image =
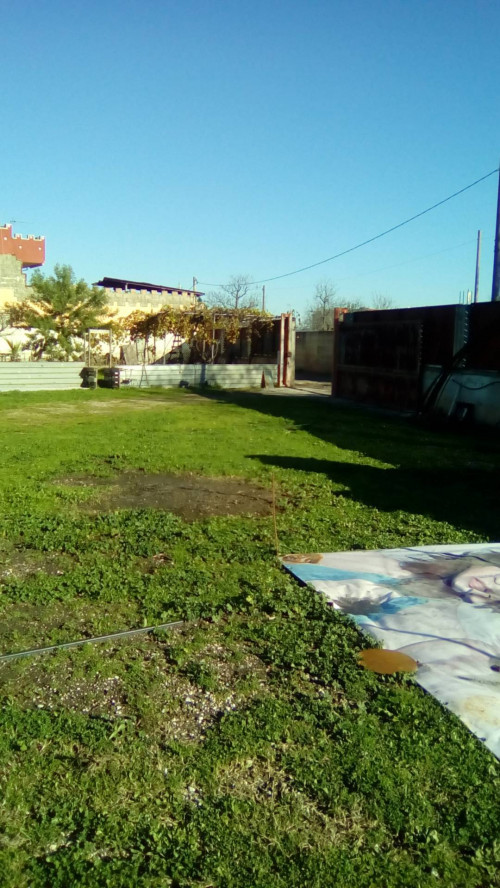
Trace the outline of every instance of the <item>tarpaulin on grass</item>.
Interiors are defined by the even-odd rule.
[[[385,649],[404,652],[418,662],[416,677],[418,683],[458,716],[467,726],[500,759],[500,544],[429,546],[384,550],[294,555],[283,556],[284,566],[303,582],[311,584],[337,608],[351,615],[361,629],[377,639]]]

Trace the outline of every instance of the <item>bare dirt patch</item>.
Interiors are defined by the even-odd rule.
[[[193,402],[207,403],[207,398],[191,393],[185,393],[182,398],[175,397],[169,398],[167,394],[154,397],[132,397],[101,400],[98,399],[66,404],[53,403],[45,405],[31,405],[27,408],[13,408],[3,411],[3,420],[26,422],[37,425],[49,422],[56,416],[73,418],[77,415],[102,414],[118,411],[127,412],[136,410],[143,411],[157,409],[169,409],[173,408],[191,406]]]
[[[62,575],[71,568],[73,561],[70,556],[53,553],[42,553],[31,550],[21,549],[9,544],[6,540],[0,544],[0,585],[7,584],[12,580],[27,579],[39,573],[43,573],[52,576]]]
[[[190,393],[183,395],[183,399],[175,398],[168,398],[168,394],[157,397],[143,398],[137,398],[127,397],[126,399],[108,400],[97,400],[88,402],[85,406],[86,410],[91,413],[100,413],[112,411],[118,409],[145,410],[191,406],[193,401],[207,404],[207,399],[201,396]]]
[[[197,475],[149,474],[142,472],[126,472],[111,479],[76,476],[60,479],[56,483],[70,486],[105,487],[93,500],[80,504],[81,509],[88,512],[113,511],[120,509],[154,509],[172,512],[189,521],[215,516],[240,515],[265,516],[272,512],[272,493],[267,490],[242,479],[228,478],[211,478]]]
[[[256,695],[266,692],[267,670],[264,664],[243,646],[232,651],[213,638],[213,627],[202,625],[200,631],[208,636],[207,643],[188,651],[196,626],[187,626],[169,631],[165,642],[151,635],[109,643],[90,645],[77,649],[25,658],[0,665],[0,686],[2,694],[14,697],[23,707],[59,711],[78,712],[111,719],[130,718],[139,720],[143,729],[161,741],[199,742],[209,727],[225,713],[233,710]],[[185,660],[177,662],[177,651]]]

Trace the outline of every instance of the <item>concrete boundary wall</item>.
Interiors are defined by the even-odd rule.
[[[192,365],[173,364],[169,365],[146,365],[144,372],[141,365],[126,365],[120,367],[122,386],[144,387],[159,386],[174,388],[185,385],[214,385],[229,389],[244,389],[261,387],[263,372],[267,387],[273,387],[277,380],[277,368],[275,364],[206,365],[196,364]],[[0,392],[15,391],[43,391],[77,389],[82,386],[81,372],[85,365],[81,362],[41,362],[0,362]]]
[[[296,332],[296,342],[295,365],[297,371],[331,376],[333,367],[334,339],[334,331],[300,331]]]
[[[84,366],[84,362],[55,362],[38,361],[34,362],[0,362],[0,392],[13,391],[41,391],[77,389],[81,387],[82,381],[80,374]]]
[[[277,380],[277,368],[275,364],[229,364],[225,365],[195,364],[167,364],[165,365],[146,365],[144,371],[141,365],[126,365],[120,367],[121,375],[121,385],[126,386],[151,386],[176,387],[186,385],[217,385],[226,389],[237,389],[256,388],[261,386],[263,372],[267,386],[273,387]]]

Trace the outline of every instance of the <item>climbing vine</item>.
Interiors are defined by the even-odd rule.
[[[145,353],[155,361],[157,350],[157,343],[169,335],[173,336],[177,345],[188,342],[198,361],[205,363],[212,363],[223,349],[225,344],[238,342],[242,329],[251,328],[252,332],[260,332],[272,325],[272,315],[255,309],[239,309],[211,308],[200,306],[193,309],[182,309],[167,307],[156,313],[148,313],[136,311],[122,319],[116,319],[113,323],[114,336],[123,341],[126,337],[137,344],[142,341]]]

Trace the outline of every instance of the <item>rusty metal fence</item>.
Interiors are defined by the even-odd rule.
[[[344,315],[336,324],[334,355],[333,394],[338,397],[401,410],[418,410],[426,396],[426,368],[433,365],[443,376],[455,369],[500,371],[500,303],[479,303],[468,306],[464,305],[437,306],[379,311],[362,311]]]

